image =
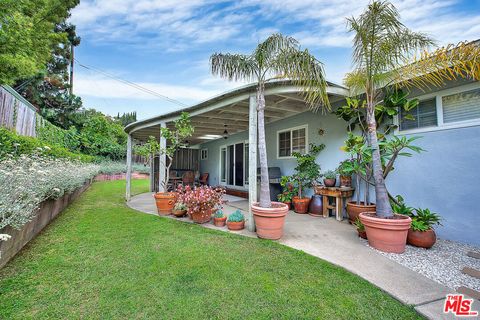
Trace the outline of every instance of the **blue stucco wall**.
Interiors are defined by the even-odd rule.
[[[395,170],[387,179],[387,185],[392,195],[401,194],[409,206],[427,208],[442,215],[444,224],[436,229],[439,237],[473,244],[480,245],[480,214],[476,200],[480,198],[479,191],[480,171],[477,166],[480,161],[480,126],[465,128],[443,130],[418,134],[423,137],[415,143],[428,151],[409,158],[403,157],[398,159]],[[317,159],[323,171],[336,168],[347,156],[340,148],[346,138],[346,130],[345,123],[328,114],[306,112],[268,125],[266,131],[269,166],[279,166],[284,175],[292,174],[296,163],[294,159],[277,159],[277,130],[308,124],[308,143],[325,143],[326,147],[319,155]],[[248,139],[247,131],[230,136],[227,140],[221,139],[205,143],[200,147],[209,149],[209,159],[201,162],[201,172],[210,172],[210,184],[218,184],[220,145],[243,141]],[[326,132],[322,137],[317,133],[320,128]]]

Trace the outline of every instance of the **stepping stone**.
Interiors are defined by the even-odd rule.
[[[462,286],[458,288],[457,287],[457,292],[461,293],[462,294],[466,295],[477,300],[480,300],[480,292],[474,290],[463,286]]]
[[[467,256],[478,259],[480,259],[480,252],[469,251],[467,254]]]
[[[462,269],[462,273],[463,273],[470,276],[475,278],[480,279],[480,270],[477,270],[469,267],[465,267]]]

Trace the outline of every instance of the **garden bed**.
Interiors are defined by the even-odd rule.
[[[26,244],[37,236],[42,230],[46,226],[71,203],[81,195],[91,184],[91,180],[88,180],[85,184],[74,191],[59,198],[47,200],[41,203],[32,220],[19,229],[15,229],[9,226],[5,227],[4,229],[0,230],[0,234],[4,233],[9,235],[12,237],[7,241],[0,241],[0,269],[19,252]]]

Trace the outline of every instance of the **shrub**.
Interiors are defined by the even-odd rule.
[[[229,216],[227,220],[229,222],[240,222],[245,220],[243,213],[239,210],[237,209],[235,212],[230,215]]]
[[[98,172],[100,168],[98,165],[92,163],[88,164],[77,161],[70,161],[66,159],[57,159],[44,155],[39,152],[39,154],[22,155],[18,156],[6,155],[0,161],[0,205],[0,230],[7,226],[19,229],[26,223],[30,221],[33,217],[40,204],[45,200],[58,198],[73,191],[84,184],[87,180],[94,177]]]
[[[21,136],[10,130],[4,128],[0,128],[0,159],[3,159],[8,156],[18,157],[21,155],[29,155],[36,154],[40,151],[46,156],[48,156],[72,160],[78,160],[82,162],[92,162],[96,160],[96,158],[92,156],[72,152],[63,147],[48,144],[34,137]]]
[[[117,174],[126,173],[127,171],[126,163],[123,161],[111,161],[105,160],[98,163],[100,167],[100,171],[99,173],[111,175],[112,174]],[[146,173],[150,173],[150,167],[146,166],[142,164],[133,164],[132,167],[132,171],[135,172]]]

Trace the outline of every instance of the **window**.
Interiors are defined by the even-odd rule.
[[[307,126],[292,128],[287,130],[278,132],[278,151],[277,156],[280,158],[287,158],[291,157],[293,152],[306,153],[307,151]]]
[[[441,97],[442,98],[443,114],[443,122],[446,123],[478,119],[480,118],[480,89],[477,89]]]
[[[208,158],[208,149],[202,149],[200,153],[200,160],[207,160]]]
[[[435,98],[427,100],[420,101],[417,107],[414,108],[407,112],[403,110],[400,110],[400,130],[406,130],[426,127],[433,126],[437,126],[436,100]]]

